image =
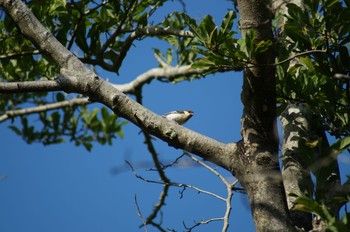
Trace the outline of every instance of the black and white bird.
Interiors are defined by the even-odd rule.
[[[172,111],[163,115],[166,119],[174,121],[180,125],[181,125],[187,122],[194,114],[194,112],[190,110],[178,110],[176,111]]]

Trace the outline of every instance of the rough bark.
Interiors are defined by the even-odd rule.
[[[311,127],[310,123],[312,116],[308,107],[304,104],[290,104],[282,114],[281,117],[282,126],[284,134],[284,138],[282,150],[282,163],[283,167],[282,172],[285,190],[287,194],[288,209],[292,209],[295,203],[296,195],[300,196],[301,194],[306,196],[313,197],[313,183],[310,174],[310,167],[306,164],[310,162],[312,154],[307,155],[301,152],[300,143],[302,141],[309,141],[310,137],[309,132]],[[312,230],[312,218],[310,213],[299,211],[295,211],[291,210],[290,214],[294,225],[307,231]]]
[[[240,161],[243,167],[241,171],[236,174],[248,193],[255,225],[257,231],[294,231],[290,221],[282,179],[278,161],[278,142],[276,138],[276,95],[275,70],[273,65],[275,57],[273,47],[262,53],[250,58],[254,64],[244,70],[244,80],[241,98],[244,107],[242,118],[242,132],[244,147],[244,154],[240,156]],[[255,42],[257,43],[263,40],[273,40],[271,21],[272,16],[270,11],[268,1],[239,0],[238,5],[240,17],[240,26],[243,38],[244,38],[248,30],[253,30],[257,37]]]

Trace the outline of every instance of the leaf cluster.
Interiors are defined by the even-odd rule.
[[[220,72],[233,70],[238,71],[242,70],[247,59],[247,56],[240,43],[238,43],[238,39],[234,38],[235,33],[232,29],[237,14],[232,10],[230,10],[223,19],[219,27],[216,25],[212,16],[208,15],[197,25],[196,21],[185,14],[182,14],[189,28],[196,36],[191,45],[192,51],[200,55],[194,62],[192,66],[194,68],[206,68],[208,73]]]
[[[296,205],[293,208],[293,210],[305,211],[313,214],[326,223],[325,231],[340,232],[338,231],[346,232],[350,231],[349,225],[350,225],[349,218],[350,220],[350,213],[347,213],[339,220],[328,205],[339,204],[343,204],[349,201],[350,199],[345,197],[338,197],[324,203],[320,203],[308,197],[304,196],[299,196],[295,201]]]
[[[331,0],[324,1],[312,0],[305,1],[305,10],[293,4],[288,4],[288,19],[283,27],[286,36],[278,37],[278,58],[277,63],[286,59],[292,55],[307,51],[316,51],[281,64],[276,67],[277,75],[277,87],[278,101],[281,105],[281,110],[290,102],[303,102],[308,104],[316,114],[321,115],[323,127],[333,135],[340,137],[350,135],[349,111],[350,95],[349,80],[338,80],[333,77],[338,73],[346,75],[350,73],[350,58],[349,54],[350,28],[350,11],[349,6],[339,1]]]
[[[94,142],[111,145],[113,140],[117,135],[122,139],[124,135],[121,127],[126,124],[126,121],[122,121],[113,113],[104,107],[100,109],[96,108],[91,111],[87,106],[79,107],[80,111],[77,111],[76,107],[69,107],[63,108],[59,111],[50,112],[44,111],[39,114],[39,120],[34,124],[29,122],[30,117],[21,117],[21,126],[17,126],[13,125],[9,126],[16,134],[20,136],[28,143],[38,142],[45,145],[56,144],[66,142],[67,138],[78,146],[82,145],[89,151],[91,150]],[[64,95],[60,93],[56,95],[58,103],[64,100]]]

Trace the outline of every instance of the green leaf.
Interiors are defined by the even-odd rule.
[[[92,149],[92,145],[93,147],[92,143],[88,142],[84,142],[83,144],[86,149],[86,150],[91,151]]]
[[[77,29],[76,38],[76,42],[77,44],[80,48],[84,52],[88,54],[89,54],[89,47],[87,43],[86,32],[86,27],[85,23],[81,23]]]
[[[256,54],[260,54],[268,50],[272,45],[273,44],[272,41],[268,40],[270,41],[261,41],[256,45],[255,52]]]
[[[13,130],[17,135],[22,135],[22,131],[15,126],[10,125],[9,128]]]
[[[102,118],[104,122],[108,122],[109,116],[110,118],[109,114],[110,115],[106,107],[102,107],[101,112]]]
[[[210,44],[210,42],[213,38],[215,40],[216,38],[216,34],[213,33],[213,31],[216,31],[216,26],[213,17],[209,15],[207,15],[200,24],[199,26],[199,30],[201,33],[203,40],[203,42],[206,42]],[[212,38],[210,38],[211,36]]]
[[[245,45],[248,56],[248,57],[252,58],[255,54],[255,44],[254,44],[256,37],[255,32],[252,30],[248,30],[245,37],[244,42],[245,40]]]
[[[336,141],[335,143],[331,145],[329,152],[330,155],[334,156],[338,155],[350,147],[350,136],[346,136],[348,137],[345,137]]]
[[[312,60],[308,57],[301,57],[299,58],[301,62],[307,66],[308,68],[314,70],[314,66]]]
[[[225,35],[229,33],[232,28],[234,20],[236,17],[236,15],[234,11],[232,10],[230,10],[225,16],[222,22],[219,30],[218,41],[220,42],[223,37],[225,37]]]

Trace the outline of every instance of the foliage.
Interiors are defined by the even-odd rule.
[[[246,56],[237,42],[238,40],[233,37],[235,33],[232,29],[233,23],[236,16],[235,12],[231,9],[226,15],[222,21],[220,27],[216,26],[213,18],[209,15],[206,16],[199,25],[191,18],[187,15],[183,14],[183,16],[190,29],[196,36],[192,45],[192,50],[202,56],[195,60],[194,64],[191,66],[194,68],[208,68],[208,73],[214,73],[219,71],[242,70],[244,60],[246,60]]]
[[[122,126],[127,122],[123,121],[120,121],[114,113],[110,112],[104,107],[100,109],[96,108],[90,112],[89,107],[83,106],[80,112],[76,114],[76,107],[68,107],[64,108],[60,111],[56,111],[52,113],[45,111],[41,112],[39,116],[40,120],[41,126],[36,124],[34,125],[29,124],[27,117],[21,116],[21,128],[13,125],[9,126],[17,135],[21,136],[28,143],[39,142],[45,145],[61,143],[66,141],[65,137],[70,137],[70,141],[75,143],[76,146],[83,145],[89,152],[92,148],[92,142],[96,141],[101,144],[112,144],[112,139],[116,138],[118,134],[122,139],[123,135]],[[100,117],[97,116],[100,111]]]
[[[350,132],[349,110],[349,81],[345,79],[337,79],[333,77],[338,73],[348,75],[350,71],[349,40],[350,22],[349,18],[350,10],[348,6],[343,6],[341,2],[337,1],[323,1],[311,0],[305,2],[305,11],[293,4],[288,4],[288,20],[284,26],[284,31],[287,37],[280,37],[278,43],[282,46],[278,46],[278,62],[286,59],[292,54],[297,54],[303,52],[316,50],[315,52],[299,57],[298,61],[294,59],[277,66],[277,77],[278,83],[277,87],[278,101],[282,104],[282,108],[291,102],[304,102],[308,104],[316,114],[321,116],[321,123],[324,129],[329,131],[331,135],[339,137],[348,136]]]
[[[312,213],[316,215],[326,223],[326,231],[338,232],[339,231],[350,231],[349,222],[350,214],[346,213],[341,219],[337,219],[337,215],[333,214],[331,208],[326,205],[333,204],[343,204],[349,201],[350,199],[343,198],[339,197],[338,198],[334,198],[330,201],[325,203],[320,203],[308,197],[304,196],[299,196],[296,200],[293,210],[298,210],[307,212]]]
[[[349,103],[350,99],[349,79],[336,79],[337,74],[349,75],[350,70],[349,43],[350,39],[349,2],[342,3],[338,1],[323,1],[311,0],[305,2],[305,11],[294,4],[288,4],[288,19],[283,27],[285,36],[278,36],[278,53],[276,70],[277,76],[277,92],[281,110],[290,103],[306,102],[314,114],[313,124],[321,130],[325,130],[340,139],[327,149],[323,149],[321,137],[308,141],[303,141],[299,143],[305,166],[310,167],[315,177],[316,185],[312,196],[299,196],[296,202],[295,210],[300,210],[312,213],[326,222],[328,231],[349,231],[348,213],[340,221],[331,209],[338,205],[342,205],[350,200],[345,197],[335,197],[324,202],[328,191],[327,187],[333,181],[330,177],[334,167],[333,161],[337,160],[337,156],[350,147]],[[319,154],[317,157],[312,155],[316,149]],[[310,53],[302,54],[310,50]],[[297,57],[297,53],[302,55]],[[294,56],[294,60],[289,58]]]

